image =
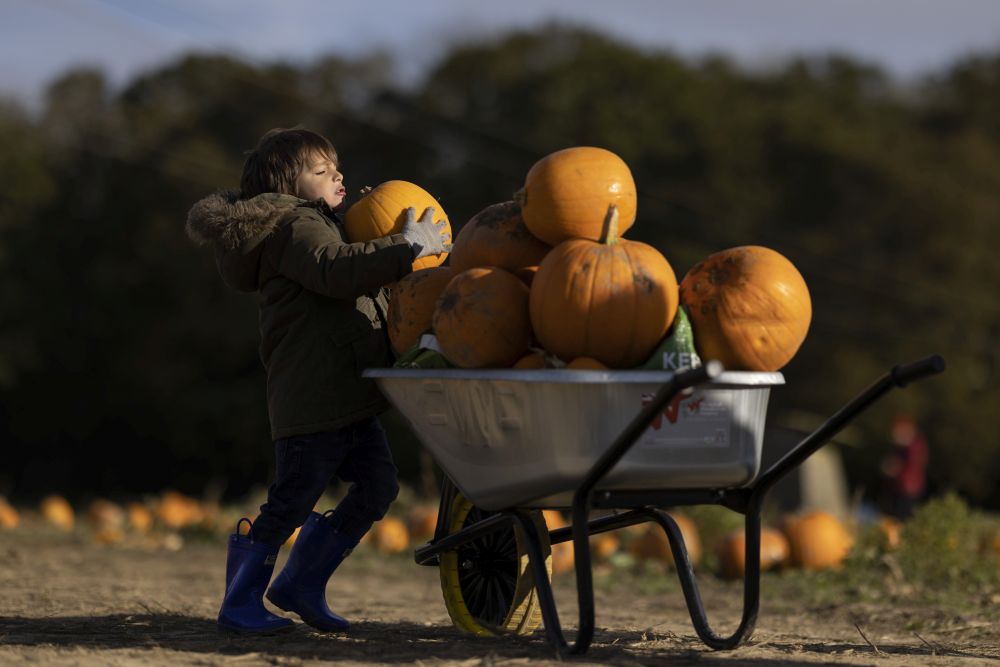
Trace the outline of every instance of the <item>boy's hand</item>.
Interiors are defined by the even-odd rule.
[[[415,211],[414,207],[408,207],[405,213],[406,217],[401,231],[402,235],[410,245],[414,253],[414,259],[435,255],[451,251],[452,243],[445,243],[445,239],[442,234],[446,224],[443,220],[433,223],[434,207],[428,207],[418,221],[415,217]],[[446,232],[445,236],[451,237]]]

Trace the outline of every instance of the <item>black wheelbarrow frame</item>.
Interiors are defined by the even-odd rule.
[[[508,508],[449,534],[447,513],[458,490],[447,476],[443,480],[437,529],[431,541],[415,550],[415,561],[422,565],[437,565],[441,554],[493,532],[517,525],[523,532],[547,639],[562,654],[582,654],[590,647],[595,629],[595,609],[589,536],[649,521],[659,525],[667,536],[691,621],[698,636],[708,646],[719,651],[738,647],[750,637],[758,617],[760,596],[760,571],[761,510],[766,494],[781,479],[837,434],[841,429],[890,390],[944,371],[945,363],[939,354],[913,362],[894,366],[802,440],[784,456],[746,486],[735,488],[713,488],[674,490],[621,490],[595,491],[602,480],[622,458],[674,397],[721,374],[722,368],[718,362],[708,362],[704,366],[673,374],[644,408],[628,424],[590,469],[572,497],[570,526],[551,531],[548,536],[551,544],[573,541],[579,616],[576,638],[570,645],[563,632],[539,534],[526,508]],[[683,536],[676,522],[663,508],[706,504],[720,505],[745,516],[745,563],[742,617],[736,630],[729,636],[720,635],[710,626]],[[590,520],[592,509],[626,510],[620,513]]]

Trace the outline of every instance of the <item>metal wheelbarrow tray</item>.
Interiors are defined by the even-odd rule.
[[[597,458],[673,374],[668,371],[490,370],[419,370],[385,369],[368,371],[395,406],[403,413],[423,444],[461,492],[477,506],[491,511],[511,507],[570,507],[572,496]],[[750,481],[758,472],[769,388],[785,383],[781,373],[728,372],[720,375],[688,395],[676,395],[616,466],[601,481],[600,489],[641,489],[735,487]]]
[[[467,546],[505,542],[492,536],[508,531],[528,557],[530,570],[517,579],[516,594],[523,596],[526,581],[536,600],[549,642],[561,652],[582,653],[589,647],[595,628],[589,536],[644,522],[658,523],[668,538],[693,626],[704,643],[715,649],[735,648],[751,636],[759,608],[761,507],[768,490],[890,389],[944,370],[944,360],[938,355],[894,367],[827,420],[766,471],[759,472],[767,401],[770,389],[784,383],[781,373],[724,372],[714,360],[690,371],[460,370],[367,369],[363,375],[377,379],[382,391],[410,423],[417,436],[446,474],[435,538],[414,552],[418,564],[457,567],[455,553],[465,548],[462,567],[474,571],[478,564]],[[662,508],[698,504],[718,504],[745,515],[744,611],[738,629],[723,637],[710,628],[679,526]],[[548,545],[573,540],[579,622],[572,645],[563,634],[546,566]],[[549,532],[537,521],[538,508],[570,507],[571,526]],[[449,515],[456,499],[469,501],[480,510],[455,524]],[[592,520],[593,508],[624,511]],[[496,553],[483,560],[494,566]]]

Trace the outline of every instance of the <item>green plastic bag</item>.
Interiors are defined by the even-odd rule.
[[[451,368],[455,367],[440,352],[420,345],[426,337],[422,337],[413,347],[398,358],[392,367],[397,368],[420,369],[430,369]]]
[[[682,305],[678,310],[670,330],[646,362],[637,368],[652,370],[669,370],[673,371],[701,366],[702,362],[695,348],[693,331],[687,313],[686,307]]]

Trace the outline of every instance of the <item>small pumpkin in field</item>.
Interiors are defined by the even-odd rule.
[[[20,516],[16,509],[4,498],[0,496],[0,529],[10,529],[17,528],[20,522]]]
[[[375,549],[383,553],[398,553],[406,550],[409,545],[409,534],[405,523],[400,519],[394,516],[385,516],[374,524],[370,532],[372,543]]]
[[[523,222],[519,205],[512,201],[490,205],[472,217],[460,230],[455,239],[449,263],[457,273],[471,268],[491,266],[502,268],[516,274],[519,270],[538,265],[550,249],[549,245],[532,235]]]
[[[623,234],[635,222],[637,201],[635,184],[629,167],[617,154],[602,148],[585,146],[568,148],[549,154],[534,164],[527,174],[524,187],[513,196],[521,206],[524,222],[533,235],[553,246],[572,238],[600,240],[604,229],[604,211],[614,205],[620,214],[619,232]]]
[[[433,536],[436,529],[438,518],[438,505],[430,504],[418,504],[412,508],[408,514],[407,521],[408,532],[410,540],[415,542],[431,538]]]
[[[642,533],[629,546],[630,553],[642,560],[657,560],[673,566],[674,560],[668,537],[659,524],[650,522],[646,524]],[[694,565],[700,561],[702,554],[701,538],[696,525],[688,516],[680,513],[669,512],[680,530],[690,562]]]
[[[525,355],[531,342],[531,329],[528,314],[528,288],[511,273],[495,267],[469,269],[455,276],[443,290],[437,302],[433,317],[433,328],[443,355],[454,365],[464,368],[505,368],[511,366]]]
[[[817,570],[837,567],[845,560],[853,545],[853,538],[847,528],[838,518],[826,511],[816,510],[799,517],[793,515],[785,517],[780,528],[789,542],[790,564],[810,570]]]
[[[137,502],[132,502],[127,507],[128,522],[132,529],[141,534],[145,534],[149,532],[153,524],[153,515],[145,505]]]
[[[415,208],[415,214],[419,219],[428,207],[434,208],[433,222],[443,221],[446,223],[441,233],[442,240],[446,243],[451,243],[451,227],[446,213],[436,199],[422,188],[410,182],[399,180],[392,180],[383,183],[374,188],[363,192],[362,197],[347,210],[344,217],[344,224],[349,242],[363,242],[401,232],[406,216],[406,209],[410,207]],[[438,266],[447,258],[448,252],[421,258],[414,261],[412,267],[416,270]]]
[[[531,324],[541,347],[563,360],[589,357],[610,368],[632,368],[647,359],[670,327],[678,308],[678,288],[674,271],[661,253],[650,245],[618,238],[618,210],[613,206],[607,209],[604,234],[600,242],[583,239],[571,239],[555,247],[543,260],[531,288],[530,306]]]
[[[455,274],[451,267],[439,266],[415,271],[400,279],[392,290],[389,302],[388,322],[387,330],[393,350],[398,354],[403,354],[417,343],[421,335],[432,327],[432,322],[435,305],[442,291]]]
[[[743,577],[745,572],[746,540],[745,531],[741,528],[725,537],[719,545],[718,552],[721,576],[729,578],[736,578]],[[760,539],[760,567],[762,572],[782,565],[787,562],[790,550],[788,540],[780,531],[767,527],[762,527]]]
[[[812,309],[809,291],[800,273],[789,260],[774,250],[760,246],[741,246],[717,252],[693,267],[684,277],[680,286],[680,302],[688,308],[698,354],[704,359],[718,359],[727,369],[774,372],[780,369],[792,359],[805,339],[811,321]]]
[[[575,558],[573,547],[573,543],[571,539],[569,541],[551,545],[552,567],[552,572],[554,575],[570,571],[574,568]],[[569,524],[560,511],[548,509],[542,511],[546,526],[549,531],[567,527]]]
[[[903,526],[900,520],[887,515],[883,515],[878,518],[877,525],[885,541],[885,545],[888,550],[894,550],[900,546],[902,530]]]
[[[61,496],[57,495],[49,495],[42,499],[40,506],[40,511],[45,521],[66,531],[70,531],[74,528],[75,522],[75,513],[69,502]]]

